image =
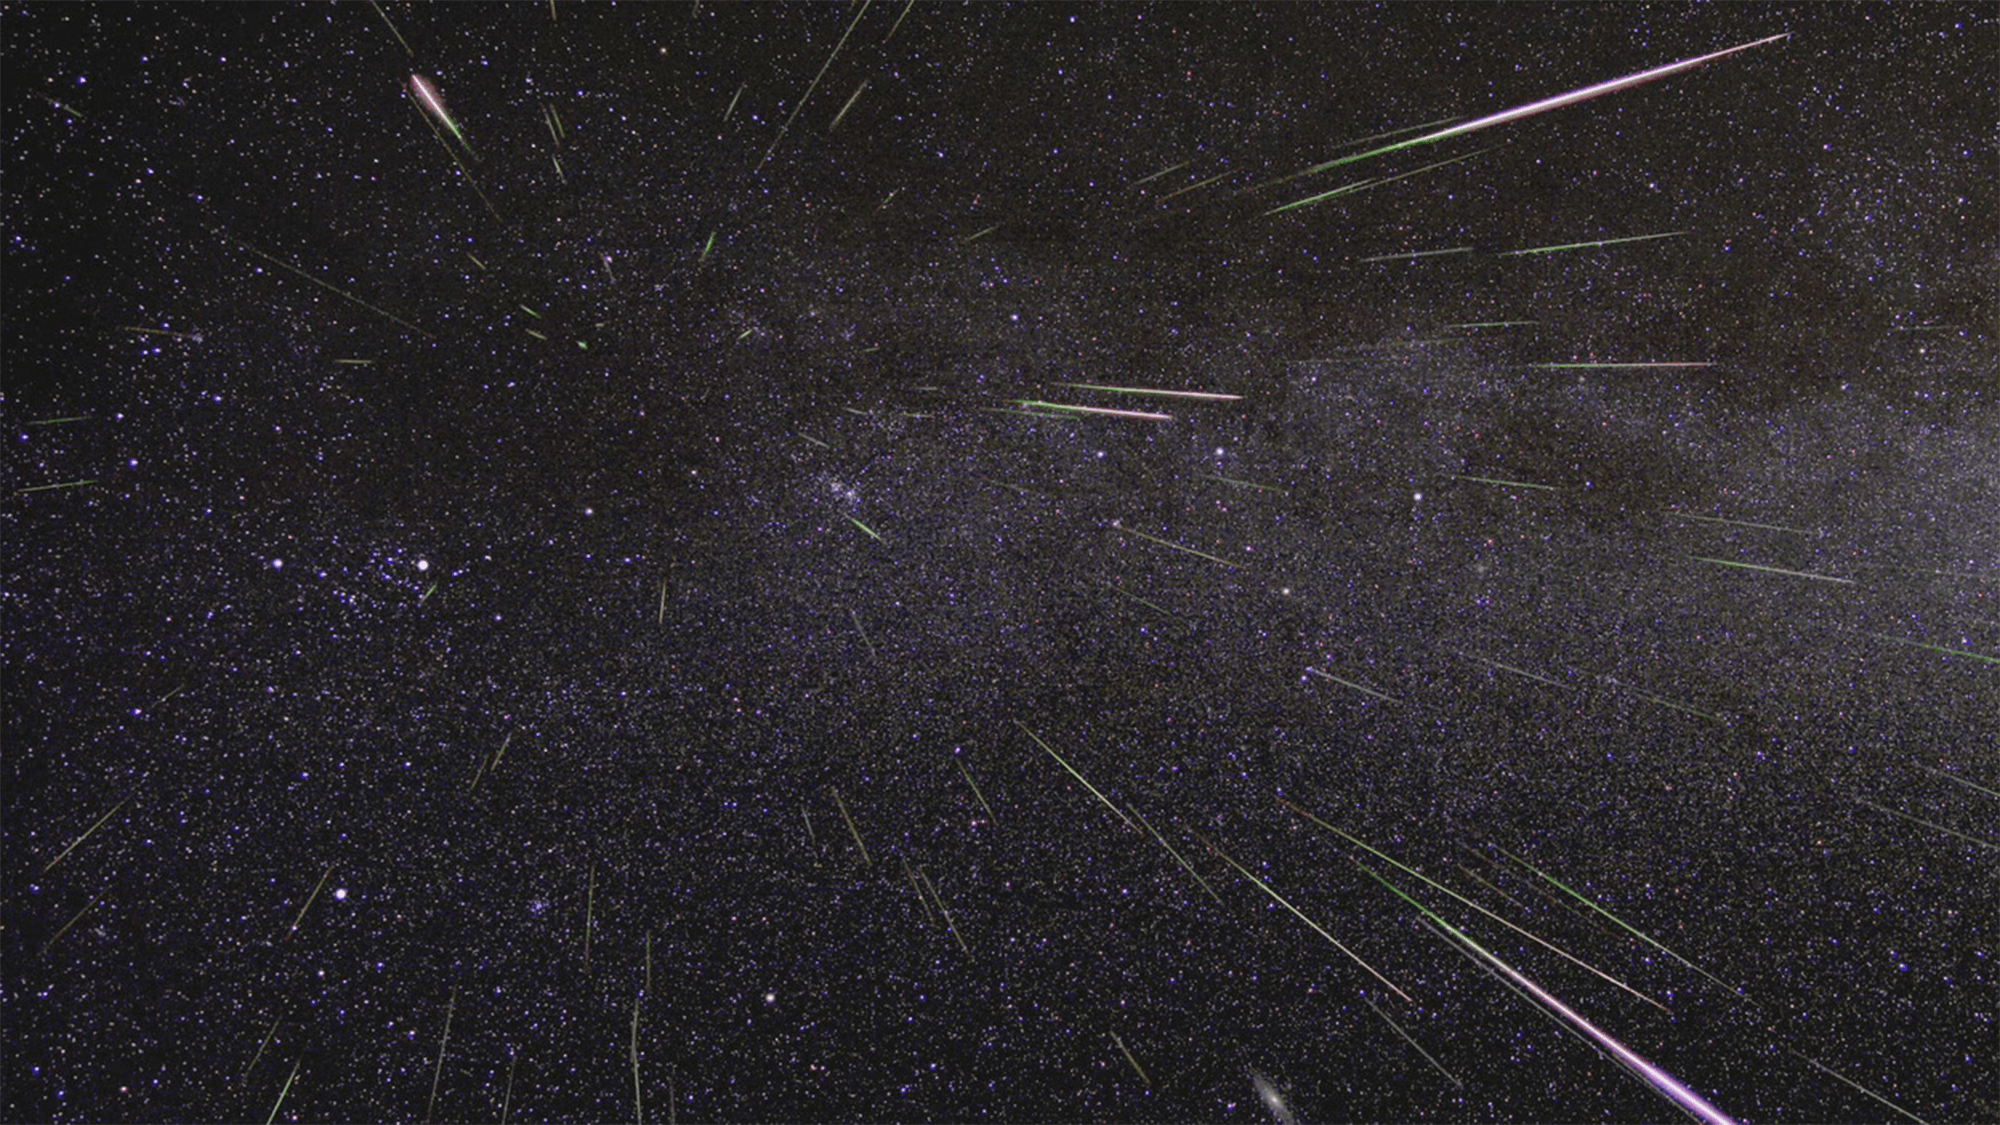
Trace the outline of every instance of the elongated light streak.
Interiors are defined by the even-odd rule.
[[[1408,140],[1380,147],[1318,165],[1312,171],[1320,171],[1353,163],[1366,159],[1479,131],[1558,109],[1671,76],[1728,56],[1789,37],[1789,33],[1780,33],[1733,47],[1649,69],[1549,97]]]
[[[1216,854],[1273,900],[1311,928],[1391,991],[1408,1003],[1416,1003],[1411,997],[1317,923],[1307,916],[1257,876],[1225,853],[1211,841],[1197,833],[1198,837]]]
[[[1037,400],[1011,400],[1015,405],[1074,414],[1115,417],[1151,421],[1173,421],[1172,416],[1158,413],[1059,403]]]
[[[409,88],[417,103],[470,152],[470,147],[460,129],[447,110],[434,84],[423,75],[412,72],[409,81]]]
[[[1356,866],[1422,913],[1427,919],[1503,974],[1506,979],[1525,991],[1550,1012],[1560,1017],[1682,1109],[1709,1125],[1736,1125],[1734,1120],[1680,1081],[1574,1011],[1494,954],[1365,865],[1356,861]]]
[[[1073,388],[1147,396],[1178,398],[1203,401],[1238,401],[1244,396],[1232,394],[1153,388],[1120,386],[1088,383],[1065,382],[1056,385]]]

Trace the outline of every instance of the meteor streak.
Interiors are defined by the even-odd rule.
[[[1668,77],[1728,56],[1789,37],[1789,33],[1781,33],[1708,54],[1656,67],[1549,97],[1421,136],[1334,160],[1315,167],[1312,171],[1321,171],[1487,129],[1527,118]]]
[[[1136,828],[1131,819],[1086,779],[1058,753],[1023,723],[1016,719],[1015,724],[1061,765],[1068,772],[1129,827]]]
[[[412,73],[409,79],[410,92],[420,107],[457,140],[469,156],[472,150],[462,131],[450,114],[434,84],[422,74]]]
[[[1416,1003],[1411,997],[1348,948],[1254,874],[1223,852],[1205,837],[1201,837],[1206,845],[1240,874],[1253,883],[1275,902],[1303,921],[1392,992],[1407,1003]]]
[[[1370,868],[1356,861],[1356,866],[1415,908],[1431,923],[1503,975],[1505,979],[1524,991],[1549,1012],[1557,1016],[1650,1085],[1662,1096],[1707,1125],[1735,1125],[1734,1120],[1677,1079],[1581,1016],[1487,949],[1415,900]]]

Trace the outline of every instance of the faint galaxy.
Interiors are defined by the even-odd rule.
[[[1708,1113],[1755,1122],[1996,1121],[1996,870],[2000,870],[2000,189],[1993,5],[932,5],[5,5],[0,12],[4,424],[4,1062],[0,1115],[15,1121],[1650,1121]],[[1603,83],[1600,95],[1456,129]],[[1643,84],[1614,80],[1745,46]]]

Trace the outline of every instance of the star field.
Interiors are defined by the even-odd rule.
[[[1640,1121],[1679,1115],[1779,1122],[1994,1120],[2000,796],[2000,404],[1996,404],[1996,27],[1991,6],[857,5],[4,6],[4,527],[4,1115],[8,1120],[1031,1121]],[[1427,135],[1643,71],[1755,43],[1679,72],[1436,140]]]

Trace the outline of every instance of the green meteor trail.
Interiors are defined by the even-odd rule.
[[[1078,414],[1117,417],[1153,421],[1173,421],[1172,416],[1156,413],[1048,402],[1039,400],[1009,400],[1015,405],[1025,407]]]
[[[1628,924],[1588,897],[1569,887],[1521,857],[1495,844],[1495,848],[1500,852],[1637,938],[1684,966],[1737,995],[1744,996],[1741,991],[1695,965],[1651,937]]]
[[[1490,148],[1426,165],[1399,174],[1358,182],[1272,208],[1264,213],[1266,216],[1290,211],[1340,196],[1354,193],[1395,182],[1449,166],[1493,150]]]
[[[1326,930],[1303,913],[1261,879],[1204,838],[1204,842],[1221,858],[1273,900],[1309,926],[1391,991],[1408,1003],[1416,1003],[1411,997],[1335,938]]]
[[[1133,535],[1138,538],[1235,569],[1242,569],[1240,565],[1212,554],[1203,552],[1177,544],[1165,539],[1114,523],[1110,529],[1113,533]]]
[[[1239,401],[1244,396],[1231,394],[1154,388],[1119,386],[1087,383],[1064,382],[1056,385],[1073,388],[1145,396],[1177,398],[1204,401]]]
[[[1695,560],[1722,566],[1802,578],[1838,584],[1855,585],[1854,580],[1819,574],[1764,565],[1746,563],[1703,556],[1689,556]]]
[[[851,516],[843,516],[857,528],[879,543],[886,543],[883,537],[865,524]]]
[[[1128,816],[1085,778],[1058,753],[1023,723],[1016,719],[1015,724],[1061,765],[1069,773],[1101,802],[1130,827],[1136,827]]]

